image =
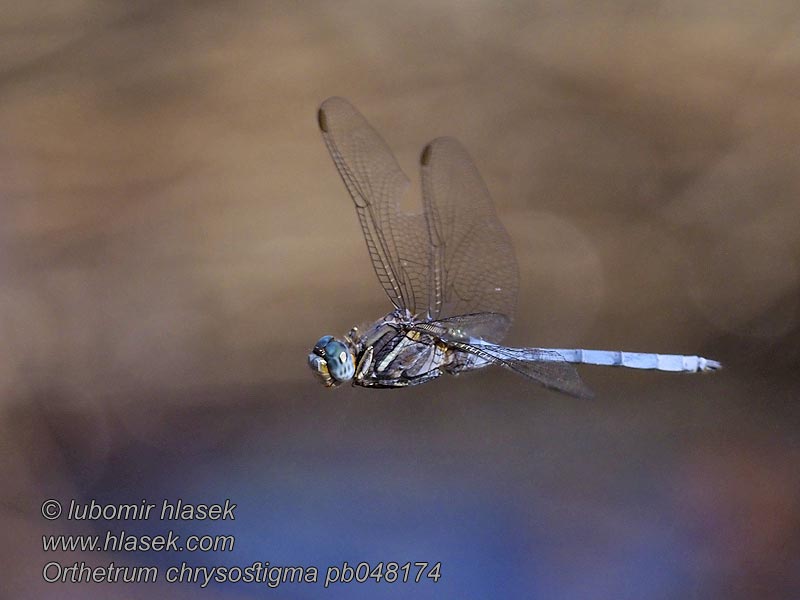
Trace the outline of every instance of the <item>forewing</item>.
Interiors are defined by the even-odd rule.
[[[425,147],[421,159],[423,199],[431,249],[430,294],[429,313],[432,320],[458,315],[481,313],[496,313],[505,315],[507,319],[505,327],[491,333],[490,341],[499,342],[506,334],[514,315],[519,285],[519,276],[514,252],[509,235],[498,218],[486,186],[467,152],[457,140],[450,138],[438,138]]]
[[[386,143],[359,112],[348,101],[334,96],[322,103],[318,115],[319,125],[328,150],[353,200],[373,266],[381,284],[392,303],[398,308],[407,308],[413,315],[418,309],[426,309],[428,302],[429,263],[430,259],[428,236],[424,215],[420,214],[401,214],[398,201],[406,193],[409,182]]]

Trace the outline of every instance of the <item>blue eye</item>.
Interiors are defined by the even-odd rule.
[[[327,343],[324,348],[324,353],[330,374],[336,381],[343,382],[351,380],[355,371],[355,367],[353,358],[345,344],[336,340],[332,340]]]
[[[355,364],[353,355],[350,350],[349,346],[329,335],[320,338],[315,345],[313,351],[308,357],[308,365],[322,383],[329,387],[352,380],[355,373]]]
[[[330,342],[334,340],[333,336],[329,335],[325,335],[318,340],[314,347],[314,353],[319,355],[323,355],[325,348]]]

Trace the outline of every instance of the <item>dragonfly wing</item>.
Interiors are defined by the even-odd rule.
[[[593,397],[593,393],[583,382],[574,366],[566,361],[557,352],[532,348],[511,348],[490,344],[474,344],[455,341],[450,344],[458,349],[475,355],[513,371],[535,381],[548,388],[562,392],[578,398],[589,399]]]
[[[418,324],[415,329],[434,335],[442,339],[468,341],[470,337],[485,340],[492,340],[503,336],[510,326],[510,318],[502,314],[485,312],[454,316]]]
[[[469,155],[457,140],[450,138],[437,138],[424,149],[421,159],[421,170],[424,207],[431,247],[430,292],[429,313],[431,320],[438,320],[447,316],[480,313],[497,313],[507,316],[505,327],[491,332],[490,341],[499,342],[508,330],[514,315],[519,285],[519,275],[512,243],[508,234],[497,216],[487,188]]]
[[[402,171],[388,146],[361,114],[348,101],[332,96],[319,107],[318,119],[321,132],[331,157],[353,200],[374,269],[383,288],[396,308],[406,308],[413,314],[418,309],[427,309],[430,253],[427,228],[423,214],[404,214],[400,212],[399,200],[407,191],[409,180]]]

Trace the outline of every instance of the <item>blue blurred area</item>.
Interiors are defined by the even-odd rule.
[[[722,541],[741,534],[738,512],[753,511],[754,525],[770,517],[759,509],[759,502],[782,502],[780,487],[733,493],[728,489],[753,441],[751,427],[735,419],[722,428],[697,413],[692,421],[670,422],[669,415],[692,410],[692,400],[666,402],[670,395],[641,397],[645,411],[610,395],[605,404],[566,399],[544,392],[521,399],[519,381],[501,372],[435,384],[428,393],[402,393],[381,405],[362,390],[342,390],[340,400],[313,388],[227,394],[227,408],[211,401],[203,411],[168,410],[158,415],[158,426],[145,437],[120,444],[101,475],[87,489],[88,497],[108,504],[129,503],[146,492],[149,502],[223,503],[228,497],[237,504],[235,522],[137,521],[110,525],[131,534],[164,534],[171,529],[185,538],[191,534],[235,535],[234,552],[152,553],[136,556],[138,564],[157,564],[163,571],[184,561],[190,566],[247,566],[265,560],[272,566],[318,566],[318,583],[284,583],[274,590],[263,583],[211,584],[208,589],[227,597],[341,598],[437,598],[542,597],[567,600],[590,598],[676,598],[722,588],[739,559]],[[323,589],[326,568],[346,563],[355,568],[360,562],[441,562],[441,581],[399,584],[349,582]],[[106,522],[81,523],[80,531],[105,531]],[[788,532],[779,532],[767,547],[776,552]],[[718,456],[725,456],[722,472],[712,472]],[[460,399],[457,405],[445,393],[447,384]],[[200,584],[173,584],[196,592]],[[170,406],[180,406],[181,396],[170,398]],[[130,560],[131,554],[116,554],[116,560]],[[492,389],[491,403],[480,395]],[[775,464],[776,475],[787,465]]]

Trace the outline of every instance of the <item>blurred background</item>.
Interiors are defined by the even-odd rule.
[[[2,4],[0,68],[0,437],[3,585],[10,598],[180,598],[546,598],[550,599],[797,598],[800,593],[800,150],[800,10],[796,2],[486,2],[482,1],[192,2],[62,0]],[[472,153],[514,241],[523,282],[511,344],[699,354],[722,361],[727,369],[707,377],[581,368],[598,398],[588,403],[549,392],[505,372],[490,371],[400,391],[324,390],[307,370],[306,355],[318,337],[382,316],[389,307],[371,269],[352,206],[318,134],[314,111],[330,94],[348,97],[384,136],[413,181],[421,146],[437,135],[457,136]],[[112,524],[132,533],[229,533],[238,536],[233,554],[45,555],[39,542],[43,533],[103,533],[108,524],[43,520],[38,510],[49,497],[122,503],[178,498],[195,502],[235,501],[239,506],[235,523],[168,525],[155,521]],[[318,565],[387,561],[442,561],[441,580],[417,585],[239,585],[54,585],[40,580],[45,561],[131,564]]]

